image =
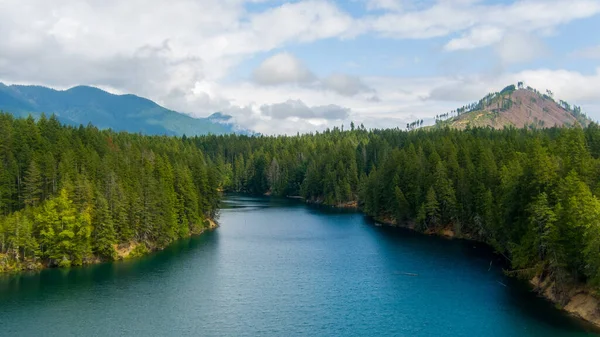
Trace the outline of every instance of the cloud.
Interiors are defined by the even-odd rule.
[[[488,93],[479,83],[463,83],[458,84],[454,83],[445,84],[440,86],[434,87],[426,98],[427,100],[456,102],[462,104],[480,99]]]
[[[296,83],[296,84],[313,82],[315,80],[315,76],[301,61],[291,54],[286,52],[283,52],[270,57],[261,63],[253,72],[253,79],[256,83],[264,85],[273,85],[289,83]]]
[[[600,45],[596,46],[594,46],[582,49],[575,52],[572,55],[579,58],[594,59],[600,59]]]
[[[403,7],[403,2],[405,1],[399,0],[367,0],[366,2],[366,6],[368,10],[389,10],[398,11],[402,9]]]
[[[503,29],[491,26],[482,26],[480,27],[475,27],[459,38],[456,38],[449,41],[444,47],[445,51],[465,50],[478,48],[500,40],[504,33]]]
[[[313,0],[306,0],[292,3],[286,3],[280,6],[273,8],[253,17],[250,21],[250,25],[252,29],[261,34],[253,34],[260,46],[265,43],[273,46],[277,46],[288,41],[308,42],[321,39],[343,36],[351,36],[359,32],[355,30],[354,20],[351,16],[341,10],[331,2],[327,1]]]
[[[579,72],[566,70],[552,70],[548,69],[526,70],[510,76],[515,82],[518,79],[525,81],[526,85],[531,86],[540,90],[549,89],[553,91],[556,97],[569,101],[574,104],[592,103],[597,104],[600,102],[600,92],[598,89],[600,86],[600,68],[597,68],[594,74],[586,75]],[[589,111],[596,115],[596,119],[600,117],[600,111]]]
[[[392,126],[401,121],[436,115],[479,97],[481,92],[495,91],[509,83],[523,80],[540,89],[547,88],[576,104],[581,100],[589,106],[598,106],[600,101],[598,73],[590,74],[557,69],[531,69],[523,72],[486,77],[470,73],[471,53],[454,54],[469,64],[446,77],[437,71],[428,54],[442,47],[448,52],[473,50],[487,46],[496,53],[503,66],[542,57],[540,38],[552,33],[562,25],[600,13],[600,2],[593,0],[524,0],[507,2],[467,0],[360,0],[370,12],[346,12],[342,1],[320,0],[266,1],[260,6],[247,6],[247,0],[130,0],[82,1],[0,0],[0,80],[9,83],[30,83],[62,88],[80,84],[91,84],[123,93],[132,93],[147,97],[167,107],[196,116],[206,116],[216,111],[231,112],[237,121],[262,133],[291,133],[321,129],[352,119],[375,125]],[[333,68],[329,77],[314,73],[292,55],[280,51],[316,48],[336,38],[333,49],[359,35],[366,40],[382,37],[400,40],[437,38],[424,43],[429,49],[410,48],[396,57],[405,60],[402,71],[390,70],[389,63],[380,64],[358,53],[351,58],[361,66],[352,70],[361,77],[340,73],[344,68]],[[273,55],[257,68],[250,80],[234,74],[249,59],[264,54]],[[578,57],[596,57],[598,49],[591,48],[573,54]],[[381,45],[397,48],[399,41],[381,39]],[[420,60],[420,64],[412,69],[413,60]],[[340,56],[339,64],[350,61]],[[133,16],[140,19],[131,24]]]
[[[0,79],[10,83],[32,83],[62,88],[80,84],[88,84],[112,88],[117,91],[142,95],[177,109],[210,113],[209,109],[222,104],[222,99],[194,89],[198,83],[224,88],[216,84],[223,81],[240,62],[257,52],[266,52],[289,44],[306,43],[320,39],[353,35],[353,18],[328,1],[312,0],[283,4],[277,4],[259,12],[247,12],[244,0],[174,0],[168,3],[159,0],[101,1],[84,0],[75,2],[48,3],[42,0],[30,0],[26,6],[17,0],[0,1]],[[130,23],[134,14],[141,18],[134,26]],[[222,92],[217,95],[228,96]]]
[[[544,69],[526,70],[514,73],[509,73],[494,77],[489,77],[478,75],[467,76],[459,78],[436,79],[443,84],[433,85],[423,101],[434,106],[442,107],[441,103],[445,101],[460,105],[478,100],[488,93],[498,91],[510,83],[514,84],[523,80],[525,84],[544,92],[547,88],[554,92],[556,98],[565,100],[578,105],[582,105],[585,111],[595,118],[600,118],[600,112],[597,108],[600,102],[600,93],[597,89],[600,85],[600,68],[597,68],[594,74],[586,75],[576,71]],[[428,80],[433,83],[434,79]]]
[[[516,30],[527,33],[546,33],[553,30],[557,26],[579,19],[591,17],[600,13],[600,2],[593,0],[574,0],[570,1],[554,0],[530,0],[518,1],[507,4],[484,4],[479,1],[441,1],[425,9],[395,13],[390,13],[372,18],[369,22],[369,28],[387,37],[417,39],[448,36],[452,34],[461,33],[459,37],[453,38],[444,45],[445,51],[467,50],[492,45],[500,41],[503,35]]]
[[[299,100],[288,100],[287,102],[261,106],[260,109],[263,115],[276,119],[298,118],[307,119],[343,120],[349,116],[350,109],[333,104],[325,106],[308,107],[305,103]]]
[[[339,73],[335,73],[330,75],[322,80],[324,87],[337,93],[341,95],[348,96],[354,96],[362,92],[372,92],[373,90],[366,85],[359,77]]]
[[[371,18],[366,21],[367,29],[374,31],[386,37],[409,39],[420,39],[445,36],[453,32],[465,29],[472,25],[473,18],[471,13],[441,3],[424,10],[412,11],[396,13],[389,13]]]
[[[527,62],[537,59],[547,54],[548,50],[544,43],[538,38],[532,35],[525,33],[519,33],[515,32],[507,35],[497,44],[495,45],[495,49],[503,65],[507,65],[516,63]]]
[[[269,86],[291,84],[299,84],[304,85],[315,84],[314,88],[322,88],[336,93],[343,96],[354,96],[364,92],[374,92],[358,77],[340,73],[334,73],[321,79],[314,75],[312,71],[306,67],[304,63],[293,55],[287,52],[283,52],[272,56],[263,61],[253,72],[252,79],[256,84]]]

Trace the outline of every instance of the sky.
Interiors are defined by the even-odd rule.
[[[600,0],[302,0],[292,1],[270,0],[0,0],[0,82],[7,84],[36,84],[63,90],[78,85],[94,85],[116,94],[130,93],[149,98],[166,107],[197,117],[207,116],[217,111],[232,115],[239,125],[264,134],[290,134],[322,130],[329,127],[361,123],[370,128],[402,127],[416,119],[427,119],[474,101],[519,81],[542,91],[551,89],[556,97],[580,106],[591,118],[600,119]]]

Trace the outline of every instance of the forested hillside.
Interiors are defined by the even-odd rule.
[[[160,248],[175,240],[203,230],[207,219],[213,218],[217,212],[219,175],[215,168],[193,144],[174,137],[151,136],[103,131],[91,126],[75,128],[61,125],[54,116],[48,119],[43,116],[36,122],[33,118],[17,119],[8,114],[0,114],[0,271],[38,268],[44,265],[53,266],[81,265],[99,260],[116,259],[118,250],[133,250],[132,255],[140,255],[149,250]]]
[[[457,236],[485,241],[507,257],[519,274],[530,277],[536,275],[556,281],[555,292],[575,282],[583,282],[600,288],[600,137],[600,128],[595,123],[586,128],[506,129],[500,130],[472,128],[461,131],[448,128],[406,132],[398,129],[368,131],[363,126],[344,131],[338,128],[321,133],[294,136],[258,137],[231,135],[186,138],[147,136],[98,130],[92,126],[75,128],[60,126],[55,118],[18,119],[4,113],[0,119],[0,265],[5,270],[44,264],[62,266],[114,258],[119,245],[142,244],[140,249],[162,247],[175,239],[203,230],[203,220],[213,217],[217,211],[220,189],[258,194],[301,196],[312,202],[335,206],[358,206],[367,214],[391,224],[406,225],[425,232],[451,231]]]
[[[388,223],[409,225],[420,231],[452,231],[458,236],[486,241],[509,258],[519,274],[530,277],[540,275],[558,281],[556,291],[574,281],[587,282],[596,287],[600,286],[600,203],[597,197],[600,192],[600,128],[594,123],[587,128],[556,128],[533,130],[508,128],[503,130],[481,129],[454,130],[449,128],[406,132],[398,130],[382,130],[368,131],[363,128],[344,132],[337,128],[318,134],[289,137],[268,137],[252,138],[241,136],[201,137],[192,139],[201,150],[219,164],[227,189],[258,194],[269,193],[282,196],[300,195],[311,201],[336,206],[346,206],[356,202],[368,214]]]

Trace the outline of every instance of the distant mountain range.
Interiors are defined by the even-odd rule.
[[[449,126],[454,128],[463,129],[468,126],[475,127],[490,127],[500,129],[506,126],[537,128],[560,126],[586,126],[592,122],[581,110],[581,108],[562,100],[555,101],[552,91],[540,92],[530,87],[524,88],[520,82],[518,86],[512,85],[506,87],[501,92],[491,93],[477,102],[462,107],[447,113],[437,116],[436,126],[440,127]]]
[[[220,113],[215,113],[205,118],[194,118],[182,113],[165,108],[148,99],[133,95],[115,95],[94,87],[86,86],[77,86],[67,90],[56,90],[41,86],[5,85],[0,82],[0,111],[9,112],[16,116],[23,117],[30,115],[38,118],[43,112],[48,116],[55,114],[62,123],[78,126],[90,123],[102,129],[109,128],[117,131],[140,132],[145,134],[168,135],[180,135],[226,134],[230,133],[247,134],[253,134],[253,132],[242,128],[234,123],[231,116]]]

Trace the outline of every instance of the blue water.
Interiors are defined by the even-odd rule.
[[[0,335],[12,336],[323,336],[592,336],[591,327],[558,311],[551,304],[529,292],[522,283],[505,277],[500,268],[501,261],[485,247],[468,242],[424,236],[404,230],[375,226],[358,213],[333,211],[306,206],[299,202],[276,199],[231,196],[226,199],[220,218],[221,227],[202,236],[179,242],[163,251],[135,261],[118,262],[68,270],[46,270],[40,273],[5,276],[0,279]]]

